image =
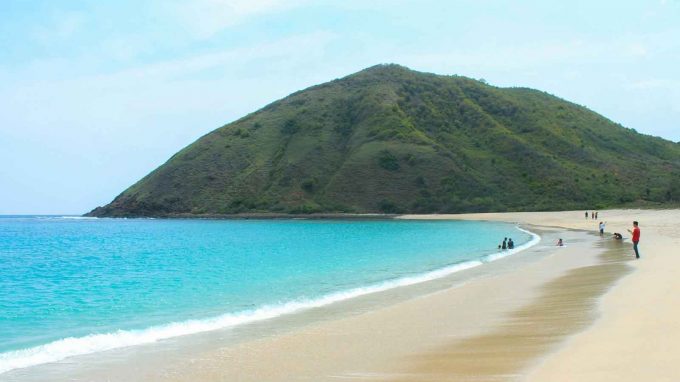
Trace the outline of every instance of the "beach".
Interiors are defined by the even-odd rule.
[[[675,300],[679,286],[673,270],[680,264],[673,251],[680,242],[680,210],[613,210],[600,212],[599,220],[584,219],[584,211],[447,215],[407,215],[400,219],[455,219],[512,222],[541,236],[541,242],[523,252],[439,279],[364,296],[241,328],[238,341],[230,341],[231,331],[218,331],[179,338],[169,342],[99,353],[63,362],[14,371],[1,376],[3,380],[54,380],[273,381],[525,381],[674,380],[680,368],[674,362],[680,352],[680,328]],[[642,233],[640,248],[642,258],[635,261],[627,231],[633,220],[639,220]],[[607,221],[605,237],[597,235],[598,221]],[[622,232],[627,239],[622,242],[611,239],[611,232]],[[565,247],[554,246],[559,237],[565,241]]]
[[[599,220],[585,219],[582,212],[490,214],[465,215],[458,218],[511,221],[540,224],[595,232],[599,221],[607,222],[606,233],[619,232],[630,238],[626,230],[632,227],[632,221],[639,220],[643,234],[640,241],[641,259],[625,262],[630,272],[614,284],[599,300],[595,308],[597,319],[583,331],[577,333],[536,359],[532,365],[521,372],[514,379],[530,381],[638,381],[642,380],[665,381],[676,381],[680,370],[677,361],[680,350],[680,314],[676,301],[680,285],[674,271],[680,264],[677,254],[677,248],[680,243],[680,210],[613,210],[600,212]],[[621,255],[633,259],[631,244],[628,239]]]

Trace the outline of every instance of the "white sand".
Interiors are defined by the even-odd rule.
[[[599,212],[599,220],[584,219],[584,212],[484,214],[465,215],[461,218],[513,221],[571,228],[597,230],[598,221],[606,221],[606,233],[620,232],[630,241],[630,235],[626,230],[632,227],[632,220],[639,220],[641,231],[640,251],[642,258],[630,263],[636,270],[623,279],[602,298],[600,306],[600,318],[587,330],[573,337],[557,351],[549,355],[527,375],[526,380],[534,382],[558,381],[680,381],[680,210],[612,210]]]
[[[632,226],[632,220],[640,221],[641,235],[640,245],[641,259],[632,263],[637,271],[622,280],[603,297],[601,305],[601,318],[588,330],[576,336],[562,349],[550,356],[531,373],[527,381],[680,381],[680,210],[662,211],[606,211],[599,216],[608,222],[607,232],[625,232],[624,228]]]

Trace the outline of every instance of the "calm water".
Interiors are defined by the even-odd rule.
[[[240,221],[210,220],[150,220],[84,219],[57,217],[0,217],[0,372],[107,349],[157,341],[169,337],[238,325],[395,287],[432,279],[491,259],[503,237],[512,237],[518,246],[531,240],[532,236],[508,224],[481,222],[250,220]]]

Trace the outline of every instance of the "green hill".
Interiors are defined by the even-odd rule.
[[[444,76],[418,72],[396,65],[378,65],[337,80],[299,91],[202,137],[125,191],[112,202],[89,213],[93,216],[166,216],[260,212],[291,213],[336,212],[421,213],[526,210],[553,210],[603,208],[641,201],[663,202],[680,200],[680,144],[636,133],[585,108],[540,91],[524,88],[499,88],[461,76]]]

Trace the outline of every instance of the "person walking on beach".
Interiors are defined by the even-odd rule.
[[[599,226],[599,230],[600,236],[603,236],[605,227],[605,223],[601,221],[600,220]]]
[[[598,215],[599,213],[597,210],[595,213],[595,219],[598,219]]]
[[[633,229],[628,229],[628,232],[632,234],[633,248],[635,252],[636,258],[639,259],[640,257],[638,247],[639,242],[640,238],[640,230],[638,221],[634,221],[633,224]]]

